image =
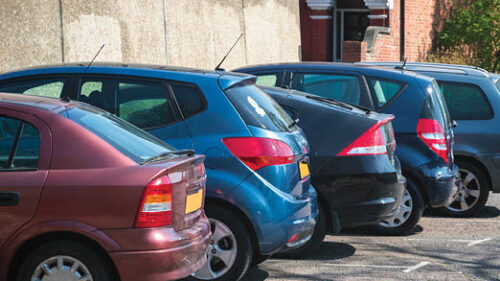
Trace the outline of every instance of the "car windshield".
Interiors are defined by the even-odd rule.
[[[236,86],[226,90],[226,94],[247,125],[280,132],[289,132],[296,129],[295,123],[283,109],[266,93],[256,86],[246,84],[248,85]]]
[[[111,114],[89,106],[83,106],[79,107],[72,107],[63,113],[64,116],[93,133],[111,145],[116,149],[140,165],[153,157],[177,150],[176,149],[157,138],[127,122]]]

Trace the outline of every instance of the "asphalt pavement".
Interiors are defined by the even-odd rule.
[[[480,214],[472,218],[456,218],[442,217],[432,212],[427,212],[420,222],[414,234],[403,237],[380,236],[370,229],[364,228],[343,230],[339,235],[327,237],[320,250],[301,260],[292,260],[271,258],[259,266],[251,268],[244,281],[251,281],[267,280],[271,281],[300,280],[344,280],[348,281],[361,280],[449,280],[457,281],[474,280],[500,280],[500,194],[490,194],[487,206]]]

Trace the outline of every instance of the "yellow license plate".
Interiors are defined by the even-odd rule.
[[[310,173],[309,168],[307,163],[305,163],[299,162],[299,166],[301,179],[302,179],[310,175]]]
[[[203,199],[203,190],[201,189],[195,193],[187,195],[186,201],[186,205],[185,212],[187,214],[195,211],[201,208],[202,207]]]

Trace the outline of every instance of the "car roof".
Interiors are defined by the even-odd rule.
[[[261,71],[264,70],[269,70],[287,68],[314,69],[325,69],[332,68],[339,71],[346,71],[359,72],[369,76],[382,76],[393,75],[394,78],[403,75],[421,79],[428,81],[432,78],[419,74],[415,72],[376,65],[369,65],[348,63],[330,62],[295,62],[291,63],[278,63],[254,65],[238,68],[231,71],[244,72],[257,70]]]
[[[165,74],[174,74],[178,76],[188,75],[192,80],[192,76],[217,79],[222,89],[226,89],[243,81],[254,79],[252,75],[216,70],[204,70],[192,68],[151,64],[129,63],[105,62],[95,62],[89,67],[89,62],[77,62],[73,63],[67,63],[35,66],[16,70],[0,74],[0,80],[34,75],[55,74],[67,73],[78,74],[86,73],[91,74],[102,74],[131,75],[150,76],[154,77],[161,76]]]
[[[478,67],[463,65],[459,65],[439,63],[419,62],[407,62],[405,65],[405,69],[412,71],[433,72],[440,72],[450,74],[467,75],[479,77],[483,77],[487,78],[489,74],[486,70]],[[402,66],[404,62],[359,62],[358,65],[373,65],[391,67]]]

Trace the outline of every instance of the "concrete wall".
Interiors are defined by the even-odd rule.
[[[228,58],[223,66],[228,69],[249,64],[283,61],[297,61],[300,41],[299,8],[299,1],[281,0],[112,0],[105,1],[95,0],[0,0],[0,72],[33,65],[90,60],[102,44],[107,44],[97,59],[101,61],[133,62],[175,65],[211,69],[217,64],[240,34],[245,34]]]

